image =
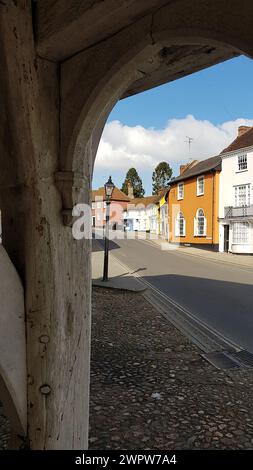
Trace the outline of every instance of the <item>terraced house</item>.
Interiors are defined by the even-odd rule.
[[[195,160],[189,164],[180,166],[180,175],[171,182],[171,187],[168,200],[169,214],[169,241],[172,243],[219,251],[219,223],[218,219],[219,203],[219,177],[221,169],[221,156],[216,156],[200,162]]]
[[[111,199],[110,212],[110,227],[115,229],[119,229],[123,228],[124,224],[124,211],[131,199],[118,188],[116,186],[113,191]],[[105,188],[101,187],[96,190],[92,190],[91,196],[92,202],[92,226],[95,227],[101,228],[105,225],[106,215],[106,203]]]
[[[135,198],[131,200],[124,212],[124,218],[126,226],[127,231],[133,231],[146,232],[157,233],[158,225],[157,221],[158,219],[157,212],[157,208],[158,196],[149,196],[141,198]]]
[[[222,171],[220,177],[220,186],[221,186],[219,207],[220,223],[220,251],[244,254],[253,254],[253,127],[240,126],[238,130],[238,137],[221,153],[222,161]]]
[[[134,198],[128,203],[127,208],[124,212],[124,219],[127,231],[133,231],[148,232],[166,237],[167,233],[167,221],[166,200],[167,202],[166,196],[168,193],[168,188],[160,190],[158,195],[147,196],[140,198]]]

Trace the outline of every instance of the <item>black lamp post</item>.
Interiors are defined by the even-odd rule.
[[[109,226],[110,210],[110,206],[112,194],[115,187],[110,176],[108,180],[104,185],[105,189],[106,214],[105,228],[105,232],[104,253],[104,266],[103,277],[103,281],[108,281],[108,264],[109,242]]]

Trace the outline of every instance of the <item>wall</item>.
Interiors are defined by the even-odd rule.
[[[219,172],[213,173],[204,174],[204,195],[200,196],[197,196],[197,177],[192,178],[184,181],[184,200],[177,200],[177,185],[173,185],[170,191],[168,200],[169,210],[169,238],[170,242],[175,243],[198,245],[207,245],[218,244],[219,240],[218,212]],[[203,209],[205,214],[207,224],[205,237],[194,236],[194,219],[198,208]],[[183,212],[184,217],[186,221],[186,233],[185,237],[179,237],[175,236],[175,220],[176,216],[179,211]]]
[[[220,185],[221,189],[219,197],[219,218],[224,219],[224,208],[230,206],[234,207],[235,205],[234,187],[241,184],[244,185],[251,184],[250,199],[250,203],[253,204],[253,149],[249,149],[252,151],[247,152],[245,150],[232,152],[222,158],[222,170],[220,176]],[[224,252],[224,225],[229,225],[229,251],[236,253],[253,253],[253,222],[251,221],[250,225],[249,244],[241,245],[233,244],[233,226],[231,222],[221,220],[219,230],[219,251]],[[238,164],[238,155],[245,154],[245,152],[248,156],[248,171],[237,172]]]
[[[18,434],[25,435],[26,431],[27,417],[27,400],[26,379],[27,375],[26,364],[26,344],[25,325],[24,302],[24,296],[23,287],[17,273],[4,248],[0,244],[0,297],[1,301],[0,316],[0,396],[4,406],[6,414],[10,421],[12,431],[16,431]]]
[[[128,214],[123,217],[127,220],[131,221],[130,225],[132,230],[141,231],[146,231],[150,230],[150,226],[149,219],[146,208],[141,207],[139,208],[138,209],[138,205],[136,209],[128,209],[127,213]]]
[[[110,225],[116,224],[123,225],[124,221],[124,210],[126,210],[128,203],[129,202],[123,201],[112,201],[110,207]],[[96,202],[92,202],[92,216],[96,218],[96,227],[101,227],[105,225],[106,209],[106,204],[104,200],[99,201],[97,200]],[[99,204],[99,207],[96,206]]]
[[[224,217],[224,207],[230,206],[234,206],[235,203],[234,198],[234,186],[242,184],[251,184],[251,192],[250,199],[253,204],[253,149],[251,152],[247,152],[243,151],[239,152],[234,152],[222,158],[222,171],[220,175],[220,185],[222,189],[220,193],[219,202],[219,217],[222,218]],[[245,154],[246,152],[248,155],[248,171],[238,172],[237,169],[238,154]]]

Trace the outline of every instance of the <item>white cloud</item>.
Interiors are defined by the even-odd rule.
[[[187,161],[189,157],[186,136],[190,136],[194,139],[191,147],[191,157],[201,160],[216,155],[234,140],[237,135],[238,126],[243,125],[249,125],[253,126],[253,120],[239,119],[232,121],[228,121],[216,126],[206,120],[197,120],[191,114],[182,119],[173,119],[169,120],[166,127],[160,130],[138,126],[131,127],[123,124],[119,121],[113,121],[106,124],[99,147],[95,167],[96,170],[108,169],[121,170],[126,170],[133,166],[140,170],[149,170],[154,168],[159,162],[164,160],[168,162],[172,165]]]

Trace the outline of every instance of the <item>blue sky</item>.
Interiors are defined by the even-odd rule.
[[[245,57],[238,57],[176,81],[120,101],[115,107],[109,117],[102,139],[94,172],[93,187],[101,186],[107,178],[111,174],[115,183],[120,187],[124,178],[126,171],[130,166],[135,166],[142,177],[147,196],[152,190],[151,180],[153,167],[160,161],[166,160],[171,165],[176,176],[180,163],[189,161],[188,147],[186,141],[186,135],[194,136],[190,158],[207,158],[220,151],[236,136],[236,130],[242,119],[246,124],[253,125],[253,89],[252,85],[253,69],[253,61]]]

